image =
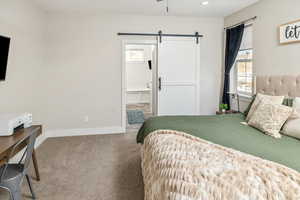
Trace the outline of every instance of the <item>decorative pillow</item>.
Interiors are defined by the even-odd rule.
[[[244,111],[243,113],[246,118],[252,106],[252,104],[253,104],[256,97],[256,95],[253,95],[252,99],[251,100],[251,101],[247,107]],[[286,99],[285,97],[282,104],[286,106],[292,107],[293,105],[294,98],[291,98],[287,97]],[[299,116],[300,118],[300,115]]]
[[[296,98],[295,98],[293,103],[293,107],[295,110],[295,112],[293,114],[286,123],[283,128],[281,132],[286,135],[293,136],[291,137],[299,138],[300,140],[300,120],[299,116],[300,110],[300,98],[298,97]]]
[[[296,119],[291,119],[287,121],[283,128],[281,132],[283,134],[297,138],[299,138],[300,140],[300,118]]]
[[[254,95],[251,100],[251,101],[245,110],[244,113],[243,113],[246,118],[251,108],[253,103],[254,103],[256,96],[257,95]]]
[[[282,127],[292,113],[293,112],[293,108],[287,106],[281,105],[271,102],[267,100],[262,100],[256,110],[253,114],[248,123],[249,125],[254,127],[262,131],[266,134],[276,138],[281,138],[280,131]]]
[[[284,97],[285,96],[273,96],[265,95],[258,93],[256,96],[254,101],[252,105],[246,118],[247,123],[248,122],[256,110],[262,100],[266,100],[272,102],[274,104],[282,105],[281,104],[283,103]]]

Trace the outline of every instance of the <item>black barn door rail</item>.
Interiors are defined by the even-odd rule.
[[[201,35],[197,32],[194,34],[166,34],[162,33],[162,31],[157,32],[159,33],[122,33],[122,32],[117,34],[120,36],[154,36],[159,37],[159,41],[161,44],[162,40],[162,37],[188,37],[186,38],[191,37],[196,38],[196,42],[198,45],[199,41],[199,38],[203,37],[203,35]]]

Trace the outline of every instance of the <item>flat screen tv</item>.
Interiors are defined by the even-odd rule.
[[[0,36],[0,81],[4,81],[6,77],[7,64],[9,52],[10,42],[10,38],[2,36]]]

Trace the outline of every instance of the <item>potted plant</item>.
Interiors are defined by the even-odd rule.
[[[226,113],[226,110],[228,110],[228,104],[220,104],[220,106],[219,106],[221,111],[223,112],[221,113]]]

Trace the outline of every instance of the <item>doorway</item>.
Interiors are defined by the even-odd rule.
[[[156,71],[156,46],[157,48],[156,42],[142,41],[135,42],[129,41],[123,44],[123,69],[125,73],[123,77],[125,80],[125,86],[124,90],[125,94],[125,116],[126,132],[136,132],[140,128],[144,121],[153,116],[156,115]]]
[[[122,128],[128,133],[137,131],[141,126],[145,120],[152,116],[193,115],[200,115],[200,63],[200,44],[191,38],[172,38],[166,37],[161,40],[149,41],[123,41],[123,65],[122,72],[123,76],[122,89],[123,93],[122,98]]]

